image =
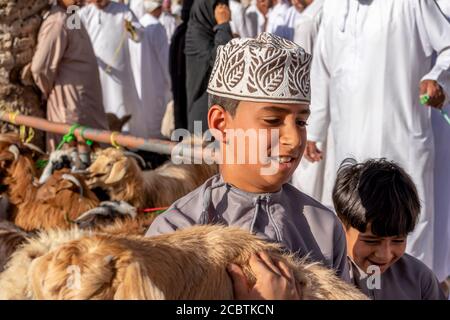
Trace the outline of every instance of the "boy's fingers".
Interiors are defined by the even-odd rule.
[[[264,275],[268,272],[273,273],[273,270],[256,254],[252,254],[249,260],[249,265],[252,270],[254,273],[257,279]]]
[[[264,263],[266,269],[268,269],[278,276],[281,276],[281,272],[279,271],[277,267],[273,262],[271,258],[267,253],[267,252],[262,251],[264,252],[259,252],[258,255],[259,259]]]
[[[240,295],[248,293],[250,289],[248,285],[247,279],[241,268],[238,265],[234,264],[228,264],[227,269],[228,273],[232,279],[233,283],[235,298],[239,298]]]
[[[294,281],[294,275],[293,270],[289,268],[285,262],[280,260],[277,264],[278,264],[278,268],[284,277],[288,279],[290,281]]]

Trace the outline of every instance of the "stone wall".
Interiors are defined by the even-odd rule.
[[[49,0],[0,0],[0,108],[8,110],[18,111],[23,114],[41,117],[45,117],[44,107],[42,105],[39,90],[32,85],[25,85],[21,77],[22,70],[27,64],[31,62],[36,45],[37,36],[43,15],[48,8]],[[7,131],[16,130],[15,126],[8,125],[3,122],[0,125],[0,129],[2,133]],[[43,144],[43,133],[36,130],[36,137],[34,142],[42,146]]]

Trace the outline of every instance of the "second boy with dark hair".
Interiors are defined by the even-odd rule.
[[[408,234],[413,231],[416,225],[421,208],[417,190],[410,176],[400,167],[396,164],[383,159],[377,160],[369,160],[363,163],[357,163],[351,159],[346,159],[339,170],[333,192],[333,200],[336,211],[344,226],[346,233],[351,278],[356,286],[372,299],[379,300],[401,299],[416,300],[445,299],[443,292],[440,290],[438,280],[432,272],[424,263],[405,253]],[[379,283],[371,282],[368,275],[378,270]]]

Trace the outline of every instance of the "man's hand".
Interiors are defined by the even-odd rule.
[[[436,81],[432,80],[423,80],[420,84],[420,95],[428,95],[430,100],[425,104],[435,108],[441,109],[445,100],[445,96],[444,92],[442,88]]]
[[[306,146],[304,155],[307,160],[313,163],[316,162],[317,162],[323,159],[323,154],[321,150],[319,149],[318,148],[316,142],[312,141],[307,141],[307,145]]]
[[[224,4],[218,4],[215,9],[214,15],[215,13],[215,19],[218,25],[229,22],[231,19],[231,12],[228,6]]]
[[[34,82],[32,73],[31,68],[31,62],[24,67],[23,68],[21,74],[21,81],[23,85],[28,86],[32,86],[35,84]]]
[[[274,262],[266,252],[261,253],[252,255],[249,261],[249,264],[254,273],[256,278],[256,282],[254,286],[250,287],[244,274],[241,268],[234,264],[229,265],[227,269],[232,279],[234,287],[234,296],[236,300],[300,300],[300,290],[297,285],[293,272],[284,262],[280,261]]]

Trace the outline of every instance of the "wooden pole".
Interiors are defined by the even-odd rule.
[[[83,128],[81,127],[74,130],[74,134],[80,142],[86,139],[102,143],[117,145],[134,149],[138,149],[167,155],[171,155],[173,149],[177,144],[177,142],[155,139],[147,139],[121,134],[117,132],[113,132],[104,130],[99,130],[85,127],[82,138],[81,133]],[[53,122],[40,118],[22,115],[10,112],[0,111],[0,120],[11,123],[15,125],[22,125],[44,131],[62,135],[68,134],[72,126],[67,124]]]

